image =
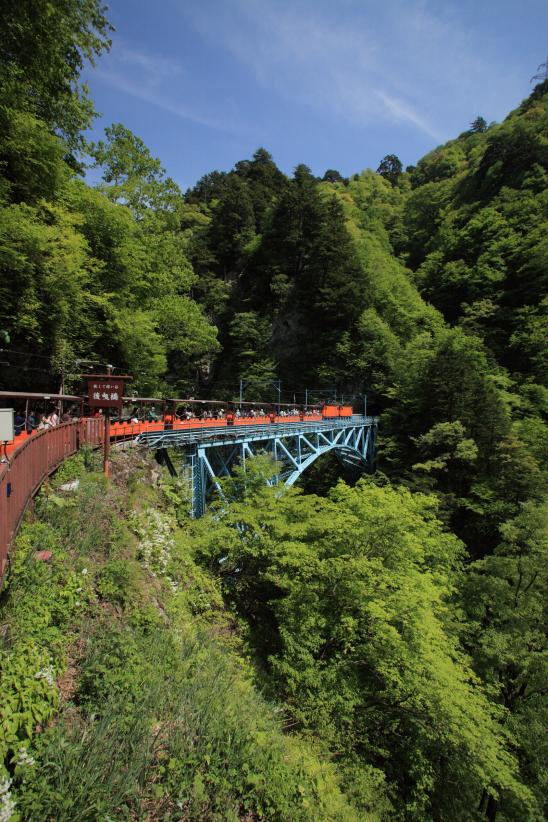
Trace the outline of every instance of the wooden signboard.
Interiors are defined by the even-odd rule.
[[[123,402],[124,388],[124,380],[105,377],[107,378],[100,378],[88,379],[88,405],[92,408],[100,408],[104,409],[111,408],[115,408],[121,410]]]
[[[105,409],[104,422],[104,473],[108,476],[110,472],[109,456],[110,440],[110,409],[117,409],[118,413],[122,411],[125,383],[132,379],[129,375],[95,374],[81,375],[88,380],[88,405],[90,409]]]

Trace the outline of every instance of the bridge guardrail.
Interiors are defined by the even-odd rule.
[[[46,477],[54,471],[64,459],[75,453],[84,445],[98,447],[104,442],[105,422],[103,418],[87,418],[21,436],[15,443],[8,462],[0,463],[0,589],[8,561],[10,547],[28,504]],[[303,433],[317,431],[323,428],[340,428],[355,424],[373,424],[377,418],[354,415],[343,419],[328,419],[319,421],[303,419],[296,427],[296,422],[248,423],[228,428],[225,421],[213,421],[205,430],[197,429],[184,430],[186,426],[170,430],[162,423],[147,423],[147,433],[143,432],[143,424],[114,424],[111,429],[112,439],[138,438],[144,443],[151,444],[155,440],[163,440],[167,447],[172,444],[206,443],[217,438],[229,439],[253,436],[258,439],[265,436],[291,434],[297,426]]]
[[[226,421],[221,425],[213,425],[206,429],[174,430],[144,431],[138,434],[137,441],[155,447],[167,447],[178,445],[200,444],[207,445],[220,440],[235,441],[252,436],[256,439],[277,437],[285,435],[292,436],[297,429],[303,433],[311,433],[322,430],[344,428],[354,425],[372,425],[379,421],[377,417],[358,415],[344,418],[330,418],[310,421],[305,417],[303,421],[281,421],[273,423],[249,422],[233,426],[226,426]]]
[[[8,560],[9,549],[28,504],[46,477],[54,471],[64,459],[73,454],[84,444],[99,446],[104,438],[104,421],[100,419],[87,419],[79,421],[64,423],[56,427],[34,432],[31,436],[26,436],[13,452],[9,461],[0,464],[0,586],[1,586]]]

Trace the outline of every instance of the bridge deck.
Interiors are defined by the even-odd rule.
[[[173,475],[177,473],[169,455],[170,448],[183,454],[183,469],[191,484],[191,514],[200,517],[205,511],[208,499],[214,491],[223,496],[221,478],[230,476],[236,463],[244,465],[248,458],[265,453],[270,454],[277,465],[278,472],[271,480],[272,485],[281,482],[292,485],[314,460],[331,450],[340,460],[362,471],[373,465],[377,418],[359,415],[341,418],[309,419],[241,424],[233,426],[222,425],[215,427],[180,430],[143,431],[136,439],[138,443],[156,450],[158,458],[167,465]]]
[[[113,441],[133,440],[162,453],[168,467],[173,468],[167,449],[178,449],[184,455],[186,466],[190,470],[192,487],[192,515],[199,516],[205,511],[207,495],[215,488],[220,491],[219,478],[229,475],[235,463],[245,464],[245,459],[267,451],[281,467],[275,481],[293,483],[314,459],[331,450],[344,461],[362,468],[373,467],[378,418],[359,415],[328,419],[290,417],[270,422],[264,417],[252,421],[238,421],[232,426],[225,420],[199,421],[199,427],[192,427],[194,421],[176,422],[172,430],[166,430],[164,422],[137,423],[112,423],[109,434]],[[104,442],[105,422],[103,418],[85,418],[48,429],[22,433],[4,448],[9,460],[0,464],[0,587],[7,561],[9,549],[29,500],[43,481],[62,461],[85,445],[98,447]]]
[[[150,431],[141,433],[137,438],[138,442],[153,448],[182,448],[193,445],[199,445],[203,447],[214,447],[225,444],[235,445],[253,441],[275,439],[309,433],[336,430],[351,427],[367,427],[377,424],[377,418],[363,415],[355,415],[351,417],[310,421],[305,419],[301,422],[258,424],[213,427],[202,429]]]

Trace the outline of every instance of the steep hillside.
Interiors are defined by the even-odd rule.
[[[402,247],[407,252],[422,294],[442,311],[447,320],[481,336],[500,364],[521,382],[545,382],[547,370],[545,335],[542,331],[546,308],[547,270],[546,224],[548,217],[548,140],[548,82],[537,86],[528,99],[501,124],[492,126],[482,133],[467,133],[425,157],[410,175],[413,189],[406,202],[404,222],[408,242]]]
[[[111,485],[93,472],[93,455],[82,455],[43,491],[17,542],[11,575],[1,597],[0,819],[7,820],[371,820],[403,822],[539,822],[546,817],[546,638],[543,609],[546,598],[546,273],[548,261],[548,83],[543,83],[500,125],[476,119],[471,128],[402,172],[395,156],[346,180],[333,168],[319,181],[303,163],[287,178],[264,147],[229,171],[211,171],[184,195],[140,139],[118,122],[93,146],[82,139],[94,111],[80,78],[81,67],[108,47],[110,27],[100,0],[24,0],[6,5],[0,36],[0,389],[76,390],[84,363],[110,363],[134,375],[138,394],[236,399],[241,383],[247,400],[273,401],[281,380],[282,400],[299,403],[342,397],[381,416],[377,472],[351,485],[319,462],[303,489],[267,485],[277,467],[261,456],[223,481],[224,492],[201,521],[188,520],[185,485],[157,474],[139,457],[122,456]],[[76,494],[60,488],[73,471],[81,482]],[[81,177],[86,163],[101,180],[91,187]],[[51,562],[37,562],[38,551],[52,551]]]
[[[54,820],[143,819],[220,820],[289,819],[355,820],[378,821],[378,810],[388,803],[374,781],[362,786],[362,799],[371,805],[371,812],[360,812],[341,790],[341,775],[325,759],[325,744],[283,735],[284,707],[265,701],[253,683],[253,673],[231,614],[224,609],[219,583],[196,564],[185,516],[186,488],[163,477],[149,458],[133,453],[119,453],[114,460],[114,481],[109,485],[94,469],[99,460],[87,453],[70,460],[36,502],[36,516],[24,526],[15,546],[15,560],[1,607],[0,685],[3,697],[0,743],[0,767],[10,773],[0,781],[0,811],[3,819]],[[50,559],[39,562],[38,551],[48,552]]]

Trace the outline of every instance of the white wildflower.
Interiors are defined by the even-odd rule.
[[[16,806],[16,803],[12,797],[10,790],[11,783],[11,779],[5,779],[0,784],[0,822],[7,822],[12,816]]]
[[[135,530],[140,539],[139,554],[142,565],[155,577],[160,576],[165,576],[173,587],[173,583],[167,572],[175,545],[172,535],[172,524],[166,515],[154,510],[148,510],[144,523],[134,522]]]
[[[53,666],[49,664],[35,673],[35,679],[45,679],[52,688],[55,684]]]
[[[23,747],[18,749],[17,758],[17,765],[22,766],[34,766],[35,762],[34,758],[29,755],[27,749]]]
[[[88,570],[87,568],[83,568],[81,571],[81,574],[85,576],[86,575],[88,574]]]

